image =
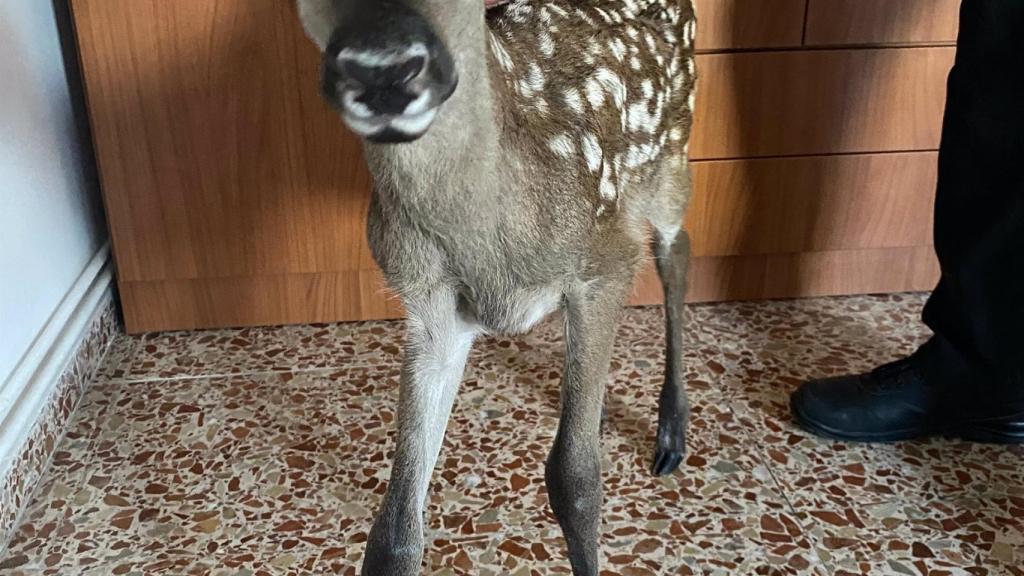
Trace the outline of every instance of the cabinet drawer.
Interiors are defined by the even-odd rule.
[[[945,100],[946,79],[954,58],[955,48],[922,48],[741,53],[698,56],[698,67],[700,76],[692,157],[696,159],[721,159],[768,156],[792,156],[845,153],[934,150],[938,148]]]
[[[837,45],[855,45],[912,44],[918,43],[931,44],[955,43],[958,29],[960,0],[811,0],[808,9],[806,44],[812,46]]]
[[[924,246],[932,243],[932,216],[937,175],[937,152],[902,153],[694,162],[694,197],[687,217],[695,256],[725,256]]]
[[[805,253],[694,258],[690,273],[691,283],[686,300],[693,302],[791,298],[795,293],[804,297],[852,294],[872,294],[932,290],[939,277],[939,266],[932,247],[910,247]],[[639,276],[631,303],[637,305],[659,304],[663,300],[661,287],[653,265],[648,265]]]
[[[697,49],[701,51],[714,51],[734,49],[768,48],[801,46],[806,0],[696,0],[698,22]]]

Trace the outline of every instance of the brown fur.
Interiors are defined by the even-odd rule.
[[[649,224],[653,224],[655,252],[668,299],[668,364],[660,412],[655,473],[671,473],[683,456],[687,407],[682,385],[682,303],[690,241],[680,227],[690,188],[686,147],[691,125],[693,7],[689,0],[516,0],[485,15],[482,0],[400,0],[428,20],[453,57],[461,81],[427,133],[413,143],[397,145],[366,144],[366,155],[376,180],[367,229],[375,258],[409,310],[410,333],[401,385],[398,443],[391,483],[369,539],[363,574],[418,574],[423,547],[421,507],[471,341],[478,332],[515,333],[526,329],[552,306],[565,312],[567,353],[563,380],[562,419],[546,473],[553,508],[565,534],[575,575],[596,575],[600,501],[599,448],[600,417],[616,319],[643,257]],[[364,0],[299,0],[306,31],[323,48],[333,27]]]

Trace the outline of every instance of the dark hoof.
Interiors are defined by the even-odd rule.
[[[668,450],[659,446],[656,451],[652,472],[655,476],[666,476],[672,474],[680,465],[686,452],[679,450]]]
[[[686,451],[685,430],[680,430],[670,433],[665,433],[659,429],[656,445],[654,461],[652,468],[652,473],[657,476],[664,476],[672,474],[681,464],[685,456]]]

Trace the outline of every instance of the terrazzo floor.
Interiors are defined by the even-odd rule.
[[[679,473],[661,480],[649,476],[662,357],[661,309],[629,309],[620,325],[608,397],[609,420],[603,435],[605,495],[601,575],[866,574],[933,575],[1024,575],[1024,448],[983,446],[943,440],[872,446],[824,442],[794,428],[788,419],[787,395],[805,377],[863,370],[911,352],[928,335],[917,319],[924,297],[914,295],[691,306],[687,379],[694,408],[688,458]],[[1,575],[215,574],[219,575],[356,574],[372,512],[388,481],[402,329],[396,322],[150,335],[117,339],[0,564]],[[543,489],[543,463],[555,433],[562,348],[557,318],[523,338],[485,338],[473,353],[430,495],[426,574],[523,575],[569,574],[564,549]]]

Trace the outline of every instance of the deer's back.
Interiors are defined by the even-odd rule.
[[[579,190],[596,196],[594,206],[599,215],[621,208],[630,195],[643,192],[643,184],[666,157],[684,155],[690,131],[695,73],[692,44],[696,21],[690,0],[515,0],[505,8],[495,11],[490,18],[492,65],[505,89],[503,96],[508,100],[503,121],[512,146],[532,161],[564,173]]]

